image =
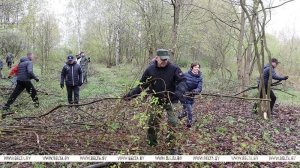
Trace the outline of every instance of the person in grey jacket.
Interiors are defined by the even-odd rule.
[[[67,89],[68,99],[69,104],[78,104],[79,102],[79,85],[80,87],[83,83],[83,75],[82,70],[79,64],[78,65],[74,59],[74,56],[70,55],[67,58],[68,60],[62,69],[61,74],[60,85],[63,90],[64,84],[65,83]],[[72,97],[74,91],[74,101]]]
[[[36,80],[36,82],[39,82],[39,78],[37,78],[33,72],[33,65],[32,61],[34,57],[34,54],[29,52],[28,54],[27,52],[27,56],[22,57],[18,66],[18,73],[17,84],[13,92],[10,96],[7,102],[3,108],[1,109],[6,110],[10,109],[10,105],[13,104],[13,103],[20,93],[25,89],[30,95],[34,103],[34,106],[38,108],[39,107],[39,103],[36,90],[31,82],[31,78],[32,79]]]
[[[87,82],[87,77],[88,69],[88,65],[90,62],[90,57],[87,56],[87,54],[86,56],[84,52],[80,52],[80,65],[82,69],[83,75],[83,80],[86,84]]]

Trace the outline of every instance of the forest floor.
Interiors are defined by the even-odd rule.
[[[146,120],[148,105],[139,100],[134,100],[127,102],[117,99],[99,99],[93,103],[85,106],[81,106],[79,110],[73,108],[63,107],[56,109],[49,113],[44,110],[43,114],[32,116],[37,118],[18,117],[18,112],[9,116],[1,121],[0,148],[1,154],[15,155],[19,154],[26,155],[55,155],[59,154],[68,155],[104,155],[127,154],[158,155],[169,154],[168,147],[164,141],[167,131],[166,122],[166,116],[162,117],[161,128],[159,135],[159,145],[155,147],[148,147],[146,137]],[[194,122],[191,128],[187,128],[183,119],[176,131],[178,144],[178,150],[185,155],[300,155],[300,124],[299,119],[300,111],[300,107],[280,106],[274,110],[280,114],[268,120],[261,119],[258,115],[252,113],[252,103],[247,101],[223,98],[203,98],[197,99],[194,105]],[[270,162],[266,163],[217,163],[109,163],[112,165],[116,164],[120,167],[200,167],[293,167],[298,167],[299,163]],[[32,163],[0,163],[5,167],[32,167]],[[60,166],[83,167],[93,163],[60,163]],[[56,167],[58,163],[40,163],[39,166]],[[17,121],[17,124],[7,125],[4,121],[8,118]]]

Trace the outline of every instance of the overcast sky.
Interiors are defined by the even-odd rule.
[[[284,4],[284,5],[274,9],[272,9],[272,16],[271,21],[267,24],[266,29],[267,33],[273,34],[277,36],[278,37],[281,32],[292,35],[291,34],[295,33],[300,39],[300,0],[294,0],[294,1]],[[66,1],[64,0],[49,0],[49,2],[52,6],[51,10],[55,11],[56,14],[61,16],[66,9]],[[275,6],[281,4],[285,1],[288,1],[286,0],[265,0],[271,2],[272,1],[274,2],[273,6]],[[267,4],[264,5],[267,6]]]
[[[272,9],[272,16],[271,21],[267,24],[266,29],[267,32],[275,35],[278,36],[280,32],[289,33],[291,34],[294,33],[300,38],[300,0],[294,0],[294,1],[284,4],[284,5],[274,9]],[[282,0],[275,0],[274,6],[279,4],[282,3]]]

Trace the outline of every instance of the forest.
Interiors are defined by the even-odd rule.
[[[297,30],[282,30],[278,35],[266,33],[266,27],[272,19],[272,11],[294,2],[294,0],[284,0],[276,3],[272,0],[89,0],[66,0],[59,2],[64,12],[58,12],[51,6],[53,2],[46,0],[0,0],[0,53],[3,64],[0,82],[0,106],[4,105],[14,88],[10,87],[12,80],[7,78],[11,70],[6,66],[5,59],[10,52],[14,55],[13,67],[19,63],[20,58],[30,52],[36,54],[33,61],[34,73],[40,78],[39,82],[31,81],[39,93],[40,107],[35,108],[26,90],[17,98],[10,111],[0,111],[0,154],[6,155],[168,155],[168,145],[164,138],[168,131],[167,116],[161,118],[158,147],[147,146],[147,123],[152,97],[143,93],[132,101],[125,101],[121,98],[138,84],[141,76],[151,60],[155,57],[157,49],[168,49],[170,56],[170,62],[179,66],[183,72],[188,71],[191,63],[195,61],[200,63],[203,76],[203,91],[195,97],[193,108],[195,119],[193,126],[188,129],[182,120],[176,130],[178,150],[184,155],[299,155],[300,143],[300,103],[299,71],[300,37]],[[18,163],[0,162],[1,167],[153,167],[300,167],[298,162],[251,162],[241,163],[237,162],[151,163],[107,163],[99,165],[95,163],[53,163],[22,162]],[[80,100],[79,109],[69,108],[66,89],[61,89],[59,84],[61,71],[67,60],[68,55],[78,55],[83,50],[90,58],[88,73],[88,83],[80,86]],[[258,95],[257,80],[261,80],[264,66],[271,62],[271,58],[276,58],[281,62],[276,69],[277,76],[289,76],[288,80],[280,81],[279,85],[272,87],[277,97],[275,111],[280,115],[270,116],[270,93],[265,94],[262,103]],[[258,104],[257,113],[253,109],[254,102]]]

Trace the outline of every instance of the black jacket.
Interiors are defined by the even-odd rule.
[[[147,88],[148,86],[150,91],[150,92],[154,93],[154,96],[160,98],[159,100],[168,100],[168,93],[159,93],[157,92],[169,91],[174,93],[169,93],[170,99],[172,103],[177,102],[178,102],[180,95],[181,97],[187,88],[185,81],[187,81],[186,80],[180,68],[177,66],[169,62],[167,64],[165,67],[159,67],[157,66],[157,62],[155,60],[155,64],[150,65],[145,71],[142,76],[140,80],[141,84],[134,88],[134,89],[127,95],[131,97],[137,94],[141,93],[142,90]]]
[[[18,79],[16,80],[23,81],[30,81],[32,79],[37,79],[37,78],[33,72],[33,65],[30,59],[26,56],[25,56],[20,59],[20,63],[18,65]]]
[[[61,78],[60,83],[62,86],[65,82],[66,86],[81,86],[83,83],[82,71],[80,65],[77,64],[75,60],[73,64],[69,64],[67,61],[66,65],[62,68],[61,74]]]

